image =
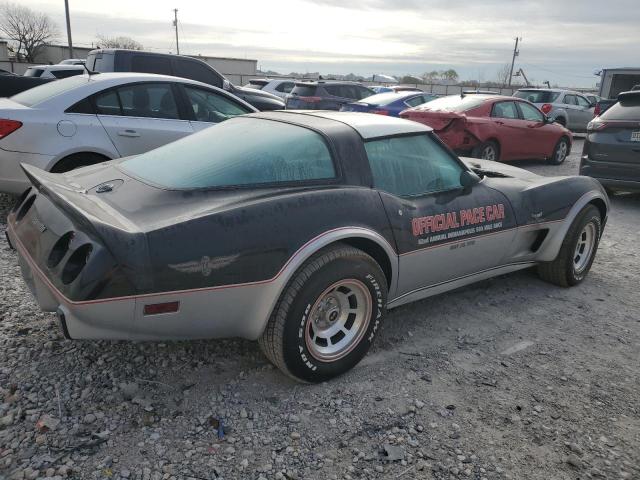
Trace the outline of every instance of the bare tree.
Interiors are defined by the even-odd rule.
[[[506,63],[501,66],[500,67],[496,73],[497,81],[499,83],[504,86],[508,84],[509,82],[509,77],[511,70],[511,65],[508,63]]]
[[[47,14],[38,13],[24,6],[11,3],[0,4],[0,30],[11,40],[17,44],[15,50],[17,58],[22,58],[28,62],[34,62],[38,54],[45,45],[55,39],[58,33],[57,27]]]
[[[123,36],[112,37],[108,37],[104,35],[98,34],[97,36],[97,40],[100,48],[119,48],[133,50],[143,50],[143,45],[135,40],[129,37]]]

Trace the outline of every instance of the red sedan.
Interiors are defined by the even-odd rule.
[[[507,96],[478,94],[464,95],[443,97],[414,108],[403,111],[399,116],[430,126],[446,145],[458,153],[489,160],[503,161],[521,159],[545,159],[552,164],[561,164],[570,152],[572,141],[572,133],[559,124],[551,122],[538,108],[525,100]]]

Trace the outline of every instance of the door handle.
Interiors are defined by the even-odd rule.
[[[117,132],[118,135],[121,136],[134,138],[136,137],[140,137],[140,134],[136,131],[132,129],[125,129],[127,130],[122,130]]]
[[[504,122],[502,121],[495,121],[496,124],[500,125],[504,125]]]

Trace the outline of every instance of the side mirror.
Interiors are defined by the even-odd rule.
[[[224,79],[223,82],[223,89],[226,91],[232,91],[232,87],[231,83],[228,79]]]
[[[472,171],[468,170],[463,170],[460,175],[460,182],[463,188],[469,188],[479,183],[481,179],[477,174]]]
[[[544,117],[544,123],[546,124],[550,124],[554,123],[555,120],[553,120],[549,117],[546,114]]]

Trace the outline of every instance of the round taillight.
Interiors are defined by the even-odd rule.
[[[61,277],[63,284],[67,285],[74,281],[88,262],[93,247],[89,244],[84,244],[74,251],[69,258],[63,269]]]
[[[48,257],[47,261],[47,265],[49,268],[53,268],[59,264],[69,250],[69,247],[74,237],[74,232],[67,232],[57,240],[52,249]]]
[[[36,199],[36,195],[32,195],[25,201],[19,209],[16,215],[16,221],[18,222],[22,220],[32,206]]]

